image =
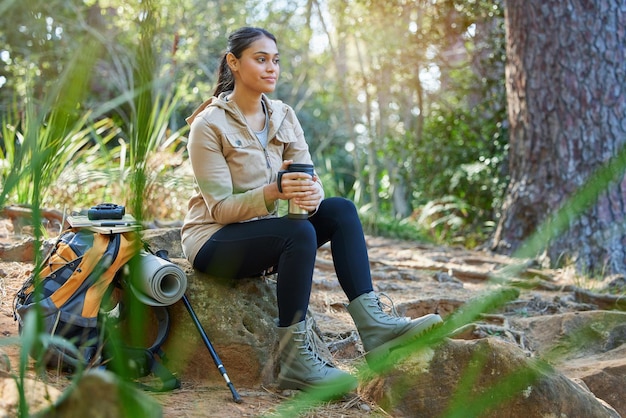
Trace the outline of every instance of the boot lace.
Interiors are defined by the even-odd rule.
[[[369,298],[373,305],[371,305],[380,308],[379,314],[386,315],[384,316],[400,317],[397,311],[394,303],[390,296],[383,292],[380,292]],[[390,304],[385,303],[381,300],[381,296],[386,298]],[[389,313],[386,312],[389,311]]]
[[[325,367],[333,367],[335,366],[319,354],[319,350],[315,342],[315,338],[311,338],[311,334],[313,331],[313,322],[307,319],[305,323],[306,325],[304,331],[296,332],[293,334],[300,334],[301,338],[294,338],[294,340],[303,343],[297,347],[303,355],[309,360],[311,360],[313,364],[318,370],[322,370]]]

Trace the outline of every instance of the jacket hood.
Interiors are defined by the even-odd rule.
[[[230,91],[218,94],[219,96],[214,96],[205,101],[188,117],[184,120],[190,125],[197,116],[206,109],[210,107],[215,107],[223,110],[228,113],[230,113],[237,119],[239,119],[241,114],[236,106],[234,102],[225,99],[232,92]],[[269,113],[270,117],[276,116],[282,119],[285,115],[285,111],[282,106],[275,106],[276,103],[281,103],[278,101],[270,100],[264,93],[261,98],[265,103]],[[278,110],[278,114],[274,115],[275,114]]]

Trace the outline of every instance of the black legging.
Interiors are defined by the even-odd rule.
[[[230,224],[222,228],[205,243],[194,260],[194,268],[211,275],[228,278],[241,278],[255,276],[272,267],[277,267],[277,296],[279,316],[279,326],[287,326],[302,321],[305,317],[309,302],[317,248],[330,241],[334,266],[340,285],[350,301],[363,294],[373,290],[367,250],[361,224],[354,203],[344,198],[332,197],[323,200],[316,214],[305,220],[295,220],[285,217]]]

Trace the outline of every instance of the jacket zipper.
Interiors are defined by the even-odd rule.
[[[263,148],[264,153],[265,155],[267,168],[269,169],[271,168],[269,156],[266,148]]]

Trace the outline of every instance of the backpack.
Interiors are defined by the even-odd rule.
[[[16,294],[14,306],[14,314],[21,335],[23,331],[25,318],[32,311],[39,312],[38,331],[61,339],[52,338],[44,342],[40,341],[32,347],[30,354],[37,361],[47,366],[58,367],[71,371],[87,367],[106,367],[117,364],[116,373],[123,371],[124,377],[138,378],[153,373],[161,380],[161,384],[155,387],[143,385],[144,389],[160,391],[180,387],[180,382],[157,362],[156,355],[165,360],[160,348],[169,331],[169,314],[166,307],[153,307],[158,323],[158,334],[154,343],[148,348],[119,347],[117,343],[111,344],[107,329],[124,317],[120,302],[108,312],[102,311],[108,303],[114,303],[113,293],[123,287],[121,280],[123,268],[140,250],[142,244],[137,231],[100,233],[89,228],[70,228],[60,235],[41,265]],[[124,361],[125,366],[119,366],[120,362],[110,361],[115,354]],[[133,373],[129,373],[128,364],[132,365]]]

